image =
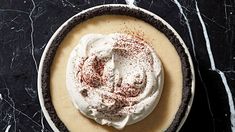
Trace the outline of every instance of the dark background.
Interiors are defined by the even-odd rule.
[[[189,116],[181,130],[183,132],[193,131],[218,132],[227,132],[232,131],[230,123],[235,121],[230,119],[231,114],[230,110],[235,108],[231,104],[235,99],[235,47],[234,43],[235,13],[235,2],[230,0],[179,0],[179,5],[177,6],[177,1],[172,0],[137,0],[136,5],[151,11],[166,20],[169,24],[173,26],[183,39],[188,47],[195,65],[196,79],[196,86],[194,102]],[[57,28],[70,17],[83,10],[96,5],[112,3],[121,3],[125,4],[125,0],[0,0],[0,132],[27,132],[52,131],[44,118],[40,108],[37,93],[37,71],[41,56],[48,41]],[[206,43],[202,25],[199,20],[196,9],[196,3],[206,27],[210,43]],[[209,48],[205,45],[210,44],[215,64],[216,70],[212,68],[208,52]],[[222,83],[221,76],[224,73],[228,84],[228,88],[226,93],[225,87],[226,83]],[[232,96],[229,106],[228,93],[232,92]],[[192,38],[190,38],[190,29],[192,34]],[[181,7],[184,13],[180,12]]]

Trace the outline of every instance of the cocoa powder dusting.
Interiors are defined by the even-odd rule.
[[[114,49],[115,53],[124,57],[129,58],[133,57],[138,54],[142,52],[145,53],[151,52],[150,51],[146,46],[146,42],[142,39],[140,38],[142,37],[130,36],[132,37],[125,36],[121,36],[121,37],[117,39],[115,44]]]
[[[100,86],[101,85],[103,81],[102,80],[102,76],[105,62],[103,62],[105,61],[98,58],[96,57],[98,56],[92,56],[88,58],[84,63],[81,70],[81,78],[82,82],[85,82],[86,84],[87,85],[95,88],[96,87]]]
[[[97,108],[96,107],[97,110],[105,115],[116,115],[121,116],[119,112],[122,108],[128,106],[132,106],[138,102],[136,98],[141,92],[143,92],[141,88],[137,87],[140,84],[144,83],[146,80],[141,79],[139,75],[138,75],[136,80],[135,80],[134,84],[122,83],[122,78],[120,77],[118,82],[116,84],[109,88],[109,89],[113,89],[112,94],[112,96],[105,95],[101,95],[102,101],[105,105],[106,103],[108,107],[107,109]],[[101,59],[94,55],[91,56],[87,58],[83,58],[81,62],[79,63],[78,70],[80,78],[80,82],[84,84],[86,86],[93,88],[99,88],[99,86],[106,86],[107,81],[107,77],[103,76],[104,67],[106,62],[105,59]],[[116,40],[115,46],[114,44],[113,50],[115,54],[131,59],[135,57],[137,55],[141,53],[144,55],[143,57],[147,58],[146,62],[150,63],[152,65],[153,61],[151,57],[150,58],[151,54],[150,48],[146,47],[146,42],[142,39],[144,38],[139,36],[140,34],[136,35],[138,36],[133,36],[129,37],[124,35],[120,36],[121,37]],[[83,97],[87,97],[88,95],[88,90],[84,89],[80,92]]]
[[[131,97],[135,97],[138,96],[141,91],[141,89],[139,88],[137,88],[133,85],[128,84],[124,84],[120,87],[118,87],[115,89],[115,93],[116,93],[124,97],[125,98]]]

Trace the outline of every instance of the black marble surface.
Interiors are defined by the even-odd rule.
[[[183,132],[193,131],[218,132],[226,132],[235,131],[235,110],[234,106],[235,96],[235,46],[234,42],[235,18],[235,1],[229,0],[136,0],[135,5],[151,11],[163,18],[176,29],[183,39],[188,47],[194,62],[196,75],[196,86],[194,102],[189,116],[181,130]],[[0,0],[0,132],[31,132],[35,131],[48,132],[52,131],[45,119],[40,108],[37,93],[37,71],[41,56],[46,45],[51,36],[62,23],[75,14],[83,10],[96,5],[112,3],[127,3],[123,0]]]

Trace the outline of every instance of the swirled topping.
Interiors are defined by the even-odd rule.
[[[107,35],[97,34],[89,34],[82,37],[78,45],[73,49],[68,62],[66,79],[67,81],[67,88],[70,94],[72,101],[75,106],[81,113],[90,118],[103,125],[105,124],[116,128],[121,129],[128,125],[135,123],[143,119],[152,112],[158,102],[161,94],[163,83],[163,73],[161,63],[155,52],[146,42],[139,38],[131,35],[116,33]]]

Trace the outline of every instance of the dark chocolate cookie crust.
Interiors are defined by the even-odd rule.
[[[52,120],[56,126],[60,131],[67,132],[68,130],[61,120],[59,118],[56,113],[56,112],[52,103],[50,91],[50,67],[53,61],[57,49],[61,42],[69,31],[75,26],[82,22],[94,17],[104,15],[124,15],[134,17],[144,21],[150,24],[157,29],[163,33],[168,38],[175,48],[181,60],[182,69],[183,73],[183,90],[182,101],[178,111],[171,125],[166,131],[168,132],[172,132],[176,131],[185,115],[187,111],[187,107],[192,96],[191,90],[192,80],[193,75],[191,71],[190,66],[188,55],[186,54],[185,50],[182,45],[182,44],[174,33],[163,23],[159,20],[156,19],[152,16],[143,12],[143,11],[136,9],[131,9],[125,6],[100,6],[102,7],[95,8],[86,12],[76,16],[71,19],[66,26],[64,26],[60,32],[56,35],[51,44],[46,54],[42,67],[41,81],[42,85],[41,87],[44,100],[45,107],[49,114]]]

